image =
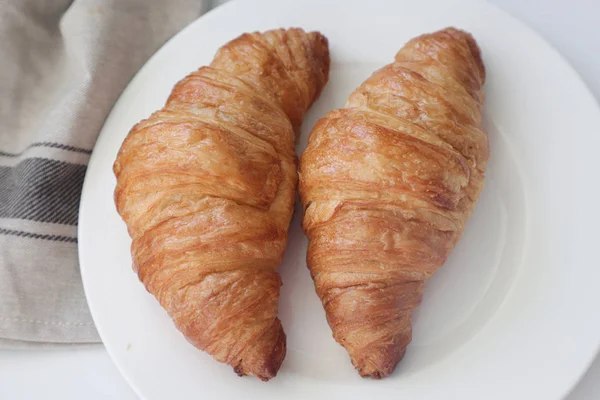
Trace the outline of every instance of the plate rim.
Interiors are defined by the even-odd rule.
[[[129,88],[139,79],[144,76],[144,72],[153,61],[157,58],[175,41],[186,32],[194,29],[197,25],[201,24],[209,18],[218,18],[218,14],[225,14],[229,8],[234,8],[245,0],[233,0],[220,6],[210,10],[189,24],[164,43],[141,67],[127,84],[112,107],[99,133],[97,141],[105,134],[105,127],[113,114],[114,110],[118,108]],[[572,77],[577,80],[583,94],[588,98],[584,101],[593,103],[596,110],[600,116],[600,104],[588,87],[579,73],[555,47],[529,26],[494,4],[481,0],[461,0],[458,2],[467,4],[472,2],[485,3],[485,6],[515,22],[523,29],[527,31],[542,43],[569,71]],[[98,324],[94,310],[95,305],[90,300],[88,282],[86,278],[85,255],[83,240],[78,240],[78,256],[84,291],[93,320],[104,345],[112,361],[126,381],[140,398],[145,398],[143,392],[132,379],[123,364],[117,361],[117,352],[112,347],[104,342],[102,323]],[[84,202],[86,189],[91,183],[90,175],[92,170],[89,165],[95,166],[94,159],[100,157],[95,145],[86,172],[81,197],[79,212],[77,233],[79,238],[85,237],[85,224],[81,224],[83,212],[88,205]],[[600,338],[598,338],[593,351],[589,356],[587,362],[582,367],[576,380],[565,386],[565,390],[558,394],[560,398],[564,397],[576,386],[595,359],[600,349]],[[277,0],[260,0],[255,3],[267,4]],[[330,3],[338,3],[338,0],[323,0]],[[282,0],[292,4],[294,0]]]

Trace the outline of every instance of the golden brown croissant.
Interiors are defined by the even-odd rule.
[[[485,72],[478,47],[470,34],[451,28],[411,39],[397,54],[394,62],[377,71],[352,93],[343,109],[332,111],[315,125],[300,164],[300,192],[305,211],[303,227],[309,239],[307,261],[335,339],[346,348],[354,365],[362,376],[379,378],[389,375],[403,356],[411,338],[411,313],[421,300],[424,283],[445,261],[455,246],[482,188],[484,172],[489,153],[487,136],[480,125]]]
[[[131,249],[134,267],[148,291],[156,297],[188,340],[220,361],[230,364],[239,375],[254,375],[265,381],[275,376],[285,355],[285,335],[277,315],[281,279],[276,270],[282,258],[293,208],[297,178],[297,159],[294,148],[295,133],[299,131],[304,114],[320,93],[328,79],[329,57],[327,39],[317,32],[306,33],[300,29],[282,30],[245,34],[221,47],[210,65],[190,74],[175,86],[164,108],[134,126],[122,145],[113,168],[117,179],[115,202],[133,240]]]

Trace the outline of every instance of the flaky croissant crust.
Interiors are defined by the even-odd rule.
[[[445,261],[455,246],[483,186],[484,171],[489,155],[487,134],[481,126],[485,72],[478,46],[470,34],[452,28],[413,38],[396,55],[394,62],[378,70],[350,95],[344,108],[331,112],[315,125],[300,164],[300,193],[304,208],[303,227],[309,239],[307,262],[336,340],[345,347],[360,375],[378,378],[389,375],[402,357],[411,339],[411,313],[421,300],[424,283]]]
[[[294,142],[305,112],[319,95],[328,78],[329,58],[327,39],[317,32],[306,33],[300,29],[281,29],[260,33],[245,34],[221,47],[210,65],[190,74],[176,85],[164,107],[133,127],[122,145],[114,165],[116,178],[115,202],[133,240],[131,248],[134,267],[148,291],[156,297],[188,340],[220,361],[230,364],[239,375],[254,375],[265,381],[275,376],[285,355],[285,335],[277,315],[281,279],[276,270],[282,258],[293,208],[297,175],[297,161]]]

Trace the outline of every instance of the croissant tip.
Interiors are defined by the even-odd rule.
[[[276,318],[273,322],[273,328],[270,332],[271,335],[264,336],[257,342],[257,346],[250,346],[233,367],[234,372],[239,376],[254,376],[264,382],[268,381],[276,376],[281,366],[286,353],[286,337],[281,324],[280,320]],[[264,346],[271,349],[267,351]]]
[[[360,376],[364,378],[371,378],[377,380],[381,379],[387,375],[385,374],[381,371],[375,371],[371,373],[363,373],[359,371]]]
[[[246,374],[244,372],[242,367],[241,366],[241,362],[240,365],[234,366],[233,369],[236,374],[241,377],[246,376]]]
[[[361,377],[379,380],[392,374],[399,362],[401,361],[405,354],[405,349],[398,354],[389,354],[385,357],[379,359],[356,362],[352,360]]]
[[[267,363],[264,367],[264,370],[260,373],[253,373],[245,371],[242,366],[242,362],[238,365],[233,368],[234,372],[240,377],[251,375],[255,376],[262,381],[266,382],[273,378],[277,375],[278,369],[278,364],[276,361]]]
[[[378,369],[373,369],[373,367],[369,367],[358,369],[359,375],[363,378],[369,378],[379,380],[390,375],[393,371],[396,365],[395,363],[391,366],[386,368]]]

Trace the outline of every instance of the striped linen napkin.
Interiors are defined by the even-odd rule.
[[[113,104],[134,74],[163,43],[212,5],[205,0],[0,0],[0,345],[12,347],[66,343],[91,343],[99,341],[84,296],[78,267],[76,230],[80,194],[88,160],[100,129]]]

